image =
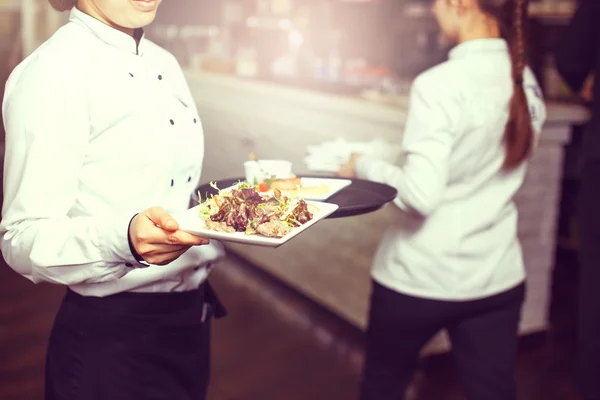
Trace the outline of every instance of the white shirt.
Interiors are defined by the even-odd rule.
[[[404,164],[400,167],[362,156],[357,162],[358,176],[394,186],[399,191],[394,203],[401,211],[390,229],[386,232],[375,257],[372,275],[375,281],[396,291],[420,297],[444,300],[463,300],[481,298],[501,292],[522,283],[525,276],[521,250],[517,235],[517,211],[513,198],[525,179],[526,163],[509,172],[502,170],[505,152],[502,140],[508,116],[508,106],[513,90],[510,56],[506,42],[501,39],[482,39],[463,43],[453,49],[447,61],[421,74],[414,82],[411,92],[408,118],[403,138]],[[536,134],[540,132],[546,116],[545,106],[538,84],[528,68],[523,79]]]
[[[3,107],[6,135],[3,218],[0,225],[1,249],[8,265],[35,283],[44,281],[67,285],[80,294],[102,296],[125,291],[158,292],[192,290],[206,279],[209,264],[224,254],[220,243],[192,248],[167,266],[151,266],[140,270],[130,251],[127,238],[129,221],[134,214],[152,206],[161,206],[171,213],[188,209],[191,194],[199,183],[204,152],[203,130],[194,102],[178,62],[171,54],[142,37],[137,49],[133,38],[73,8],[68,23],[15,69],[7,82]]]

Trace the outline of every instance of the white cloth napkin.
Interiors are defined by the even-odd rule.
[[[337,172],[342,164],[346,163],[352,153],[364,155],[393,163],[397,161],[401,153],[401,149],[399,145],[389,143],[381,139],[377,139],[367,142],[349,142],[342,138],[325,142],[319,145],[308,146],[307,151],[307,155],[304,160],[308,170],[315,172]]]

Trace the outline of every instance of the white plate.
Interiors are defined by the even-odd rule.
[[[352,181],[348,179],[324,178],[318,178],[304,177],[300,179],[302,187],[297,191],[298,196],[306,200],[325,201],[336,193],[351,185]],[[237,187],[237,184],[222,190],[230,190]],[[272,191],[262,193],[265,194],[272,194]],[[281,191],[285,193],[287,191]]]
[[[317,208],[319,212],[314,212],[312,220],[299,227],[294,228],[285,236],[281,238],[273,238],[257,234],[253,235],[248,235],[243,232],[228,233],[215,231],[207,229],[204,221],[200,216],[199,205],[181,213],[174,215],[174,217],[178,222],[181,230],[204,237],[223,241],[230,242],[271,247],[278,247],[287,242],[296,236],[309,228],[319,221],[327,217],[337,210],[339,206],[335,204],[311,201],[306,201],[309,206],[313,206]]]

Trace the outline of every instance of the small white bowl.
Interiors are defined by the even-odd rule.
[[[256,161],[248,161],[244,163],[245,177],[248,182],[252,184],[260,183],[269,178],[280,179],[289,179],[292,175],[292,163],[284,160],[258,160]]]

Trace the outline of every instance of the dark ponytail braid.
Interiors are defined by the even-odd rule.
[[[504,36],[509,42],[512,65],[513,93],[509,106],[509,118],[505,128],[504,141],[506,148],[506,153],[503,168],[512,170],[526,160],[531,153],[534,141],[534,135],[528,103],[523,84],[524,78],[524,73],[527,63],[525,43],[525,29],[529,0],[508,0],[503,4],[498,5],[499,0],[479,0],[482,10],[497,18]]]

